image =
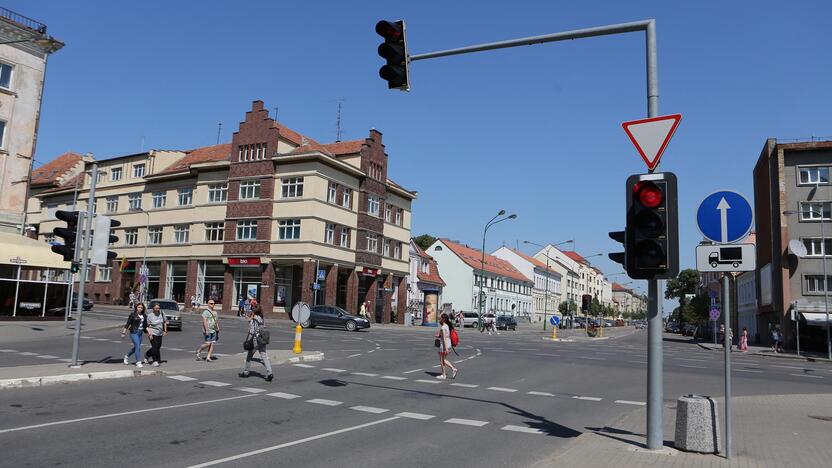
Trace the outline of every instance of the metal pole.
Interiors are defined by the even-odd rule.
[[[486,233],[491,221],[486,225],[483,232],[482,244],[480,277],[479,279],[480,285],[479,283],[478,308],[478,328],[482,333],[483,329],[483,322],[482,313],[484,298],[483,294],[484,272],[484,268]],[[493,221],[496,217],[491,220]]]
[[[797,355],[800,356],[800,346],[799,325],[799,311],[797,305],[797,303],[795,303],[794,308],[795,317],[796,329],[797,351]]]
[[[661,284],[658,280],[648,280],[648,381],[647,404],[647,449],[656,450],[663,448],[663,423],[662,419],[663,407],[663,385],[662,378],[663,366],[662,343],[662,321],[661,306],[657,295]]]
[[[70,278],[66,297],[65,314],[65,322],[64,326],[68,327],[68,319],[71,314],[71,305],[74,291],[75,274],[70,271]],[[77,177],[76,177],[72,207],[72,211],[76,211],[78,194],[78,182],[83,176],[83,172]],[[77,229],[76,234],[75,246],[73,258],[73,262],[78,262],[78,251],[80,244],[80,233],[84,230],[80,229]],[[79,215],[78,223],[78,227],[82,226],[83,217]]]
[[[730,312],[730,281],[729,276],[726,272],[723,277],[723,321],[725,330],[724,337],[724,371],[725,401],[725,431],[724,456],[729,459],[731,458],[732,448],[732,440],[731,421],[732,417],[731,394],[731,370],[730,355],[731,349]]]
[[[147,271],[147,266],[146,262],[147,256],[147,251],[149,240],[149,223],[150,213],[146,210],[142,212],[146,215],[146,226],[144,248],[142,264],[142,268],[139,274],[140,280],[143,272]],[[141,286],[141,292],[139,300],[142,303],[146,303],[146,297],[149,278],[149,274],[144,274],[144,280]]]
[[[820,223],[821,229],[821,238],[823,245],[823,257],[822,257],[824,281],[824,297],[826,317],[827,347],[828,359],[832,360],[832,339],[830,338],[829,311],[829,296],[828,292],[829,286],[829,282],[827,274],[827,264],[826,257],[828,254],[826,251],[826,245],[824,235],[824,219],[823,206],[821,209]]]
[[[546,283],[545,291],[544,296],[544,313],[543,330],[546,331],[548,316],[548,305],[549,283],[549,277],[548,279],[549,271],[549,258],[547,254],[546,256],[547,260],[546,265],[546,272],[544,276]]]
[[[92,223],[94,214],[95,192],[98,175],[98,167],[97,163],[92,163],[90,188],[87,206],[87,215],[85,221],[85,225],[81,261],[81,266],[79,282],[78,305],[78,316],[74,336],[72,358],[72,363],[69,367],[80,367],[78,359],[80,340],[81,324],[83,313],[83,302],[84,292],[89,262],[89,246],[91,238]]]

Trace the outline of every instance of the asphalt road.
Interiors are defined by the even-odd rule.
[[[202,372],[0,391],[0,439],[5,450],[0,466],[130,466],[144,464],[155,466],[406,466],[524,466],[550,457],[583,432],[608,425],[642,405],[646,397],[646,331],[639,331],[614,339],[554,343],[527,329],[487,336],[468,328],[462,331],[457,380],[435,380],[437,361],[431,329],[413,328],[379,328],[353,333],[332,329],[304,330],[304,349],[325,351],[326,361],[276,367],[276,380],[270,384],[258,377],[239,379],[234,371],[212,369],[208,362]],[[832,365],[734,354],[734,394],[830,393]],[[705,350],[668,334],[664,343],[666,400],[690,393],[720,396],[722,391],[722,353]],[[67,356],[67,338],[13,344],[14,351],[0,354],[3,366],[43,363],[42,355]],[[129,345],[113,330],[87,334],[81,356],[91,360],[113,359],[115,368]],[[185,331],[169,333],[165,343],[167,357],[190,354],[200,341],[197,318],[186,316]],[[246,323],[231,319],[222,321],[220,354],[238,353]],[[287,322],[271,324],[273,347],[290,348],[293,331]]]

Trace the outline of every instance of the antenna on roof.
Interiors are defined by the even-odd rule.
[[[337,103],[336,128],[336,137],[335,141],[339,143],[342,139],[341,116],[342,107],[342,103],[347,100],[344,98],[336,99]]]
[[[218,124],[218,128],[217,135],[216,144],[219,144],[220,142],[221,131],[222,127],[222,123],[220,121]]]

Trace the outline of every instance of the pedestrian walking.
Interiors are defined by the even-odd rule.
[[[123,358],[124,365],[130,365],[129,358],[131,354],[135,354],[135,365],[139,368],[143,367],[141,356],[141,348],[142,336],[146,331],[147,323],[144,303],[137,303],[134,307],[134,309],[128,317],[127,321],[121,332],[122,339],[129,333],[132,344],[132,348]]]
[[[365,301],[361,303],[359,310],[359,316],[363,318],[368,319],[367,314],[367,301]]]
[[[772,332],[772,336],[774,343],[774,353],[782,353],[782,340],[783,342],[782,333],[780,330],[779,326],[776,326]]]
[[[207,353],[204,359],[208,362],[210,362],[217,359],[212,356],[215,344],[217,341],[220,328],[217,316],[214,311],[215,301],[209,300],[207,304],[207,309],[202,312],[203,331],[204,341],[202,345],[196,350],[196,360],[199,361],[203,359],[200,355],[202,350],[207,349]]]
[[[152,312],[146,315],[147,327],[146,329],[151,348],[146,351],[144,362],[151,364],[155,367],[159,366],[161,362],[161,354],[162,338],[167,335],[167,329],[166,316],[161,310],[160,305],[157,303],[153,305]]]
[[[740,339],[739,348],[742,352],[747,352],[748,346],[748,332],[746,327],[743,327]]]
[[[268,356],[266,348],[268,341],[268,336],[265,332],[264,326],[265,324],[261,306],[255,304],[251,313],[248,317],[249,323],[249,328],[248,333],[244,342],[244,348],[247,352],[246,358],[243,371],[238,374],[239,377],[244,378],[249,377],[251,362],[256,350],[259,353],[260,359],[266,370],[267,374],[265,380],[269,382],[273,381],[273,371]]]
[[[246,303],[244,296],[240,296],[238,303],[238,309],[237,316],[239,317],[244,315]]]
[[[191,309],[193,313],[197,312],[197,299],[195,295],[192,295],[190,298]]]
[[[437,376],[437,379],[443,380],[447,378],[446,371],[446,366],[452,370],[452,379],[456,377],[458,373],[458,369],[453,365],[447,357],[450,352],[452,346],[449,322],[450,322],[448,314],[440,314],[439,323],[439,330],[436,336],[436,343],[438,347],[438,352],[441,372],[441,375]]]
[[[131,291],[129,295],[129,306],[132,310],[135,307],[136,303],[136,297],[135,293]]]
[[[456,326],[459,330],[463,329],[465,325],[464,320],[464,314],[462,310],[461,310],[457,312],[456,321]]]

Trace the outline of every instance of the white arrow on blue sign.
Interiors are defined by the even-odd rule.
[[[714,243],[731,243],[739,241],[746,237],[750,231],[753,223],[753,210],[749,201],[742,195],[733,191],[719,191],[711,194],[702,201],[698,209],[696,218],[698,227],[703,236]]]
[[[560,321],[560,318],[557,316],[552,316],[550,319],[550,321],[551,325],[555,326],[559,325]]]

